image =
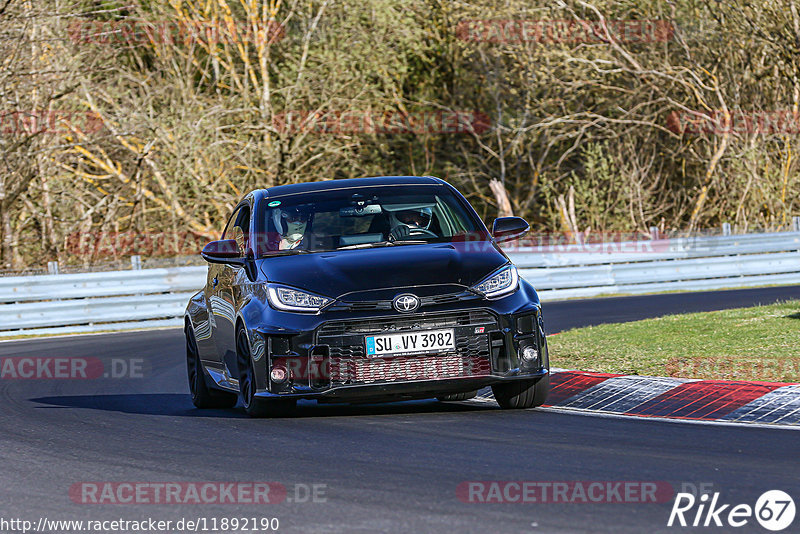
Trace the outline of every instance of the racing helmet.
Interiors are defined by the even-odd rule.
[[[432,219],[432,209],[429,207],[420,207],[414,208],[403,209],[391,212],[391,216],[394,220],[392,222],[392,227],[401,224],[408,226],[413,229],[416,228],[428,230]]]
[[[284,236],[290,233],[291,229],[300,233],[304,232],[310,217],[309,211],[302,206],[295,207],[277,208],[273,209],[273,222],[277,231]]]

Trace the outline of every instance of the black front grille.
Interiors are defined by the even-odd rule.
[[[323,324],[317,331],[317,343],[329,346],[331,384],[357,384],[417,380],[429,380],[464,377],[488,376],[491,372],[489,334],[498,328],[495,316],[484,310],[465,310],[453,312],[429,314],[417,314],[348,321],[334,321]],[[366,358],[365,353],[364,335],[429,330],[441,328],[454,328],[456,349],[433,354],[387,356]]]
[[[392,305],[391,301],[360,301],[358,302],[339,302],[334,305],[336,309],[343,309],[353,311],[362,311],[385,310],[392,310]]]
[[[421,297],[420,302],[421,306],[429,306],[434,305],[449,304],[457,302],[461,300],[467,300],[463,294],[457,294],[455,295],[441,295],[426,297]],[[477,297],[476,295],[472,294],[471,297]]]
[[[464,326],[484,326],[488,324],[496,324],[496,319],[492,314],[484,310],[466,310],[449,312],[424,314],[410,314],[385,318],[378,318],[347,321],[333,321],[323,324],[318,330],[317,335],[320,343],[326,343],[322,338],[357,334],[372,334],[388,332],[398,332],[422,329],[446,328]]]
[[[462,291],[460,292],[440,295],[424,296],[420,296],[420,306],[424,308],[432,306],[450,304],[482,298],[481,296],[470,291]],[[390,310],[394,309],[391,300],[365,300],[361,301],[337,301],[332,307],[332,309],[357,311]]]

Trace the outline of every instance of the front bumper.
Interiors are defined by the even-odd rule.
[[[473,391],[499,383],[518,380],[539,380],[549,373],[549,369],[543,368],[538,371],[510,376],[491,376],[476,378],[446,379],[421,381],[401,381],[389,383],[349,385],[332,387],[324,391],[300,391],[278,394],[263,390],[256,393],[256,397],[264,399],[281,399],[285,398],[304,399],[314,399],[321,403],[352,402],[377,402],[410,400],[436,397],[469,391]]]
[[[474,390],[502,382],[518,380],[537,380],[549,374],[549,359],[541,311],[537,303],[520,311],[501,313],[489,307],[475,307],[409,314],[392,313],[356,318],[339,318],[322,322],[311,331],[288,334],[281,332],[256,330],[252,344],[256,363],[257,398],[291,398],[316,399],[321,402],[365,402],[433,397]],[[433,354],[366,358],[364,339],[369,334],[417,332],[451,327],[455,332],[456,350]],[[270,372],[274,367],[283,367],[289,379],[276,382],[271,379]],[[524,347],[533,347],[536,358],[529,349],[527,359],[521,357]]]

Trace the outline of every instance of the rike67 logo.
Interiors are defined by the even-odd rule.
[[[771,490],[762,494],[757,500],[754,507],[748,504],[725,504],[720,501],[720,493],[716,492],[711,495],[704,493],[697,497],[691,493],[677,493],[668,521],[667,526],[696,527],[723,526],[737,528],[750,524],[753,519],[764,528],[771,531],[782,531],[791,525],[795,517],[796,511],[795,504],[791,496],[780,490]]]

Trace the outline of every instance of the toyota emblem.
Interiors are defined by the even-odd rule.
[[[397,311],[404,312],[412,312],[418,309],[420,305],[420,299],[414,295],[410,294],[404,294],[396,297],[393,301],[393,306]]]

